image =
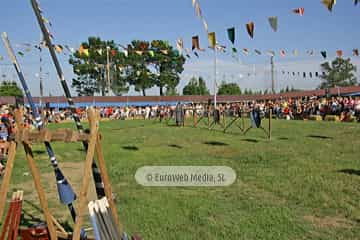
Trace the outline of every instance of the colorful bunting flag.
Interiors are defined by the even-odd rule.
[[[280,55],[281,57],[285,57],[286,55],[286,51],[284,50],[280,50]]]
[[[111,54],[113,57],[116,56],[117,52],[115,49],[112,49],[111,52]]]
[[[184,44],[183,40],[184,39],[180,38],[178,40],[177,38],[176,44],[177,50],[178,50],[180,55],[181,55],[183,50]]]
[[[260,50],[254,49],[256,50],[254,50],[257,55],[261,55],[262,54]]]
[[[250,22],[246,24],[246,28],[248,33],[251,38],[255,37],[254,36],[254,30],[255,26],[254,22]]]
[[[153,50],[149,50],[148,52],[151,57],[154,57],[155,55],[154,51]]]
[[[293,49],[293,54],[294,56],[298,56],[299,53],[297,49],[295,49],[294,51]]]
[[[200,46],[199,41],[199,37],[197,36],[193,36],[192,39],[192,50],[196,49],[200,51],[204,51],[204,49],[201,49]]]
[[[242,50],[245,55],[249,55],[249,50],[246,48],[245,48]]]
[[[327,52],[326,51],[322,51],[320,52],[322,57],[325,59],[327,58]]]
[[[215,32],[210,32],[212,33],[208,33],[208,37],[209,45],[210,48],[214,49],[216,45],[216,36]]]
[[[137,50],[136,49],[135,53],[140,56],[143,54],[143,51]]]
[[[274,32],[277,32],[278,26],[278,19],[275,15],[274,17],[270,17],[268,18],[270,25]]]
[[[272,50],[268,50],[267,53],[268,55],[274,57],[275,56],[275,52]]]
[[[165,50],[160,50],[160,52],[166,55],[168,54],[168,50],[164,49]]]
[[[56,52],[58,53],[62,53],[63,49],[64,48],[60,45],[55,45],[54,47]]]
[[[353,49],[353,56],[359,56],[359,50],[357,49]]]
[[[24,53],[20,51],[18,51],[18,56],[19,54],[22,58],[24,55]]]
[[[343,55],[343,51],[341,50],[337,50],[336,53],[337,57],[341,58]]]
[[[235,44],[235,28],[233,27],[227,29],[227,33],[229,40],[233,43],[231,44]]]
[[[234,47],[232,47],[232,52],[235,54],[238,52],[236,48]]]
[[[199,57],[199,56],[197,52],[195,50],[194,54],[198,59]]]
[[[304,14],[304,8],[296,8],[298,9],[294,9],[293,12],[301,16],[305,15]]]
[[[336,3],[336,0],[322,0],[322,2],[327,9],[331,12],[332,12],[333,7]]]

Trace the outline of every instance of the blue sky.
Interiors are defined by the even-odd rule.
[[[339,0],[332,14],[321,4],[320,0],[278,0],[274,1],[260,0],[227,0],[223,1],[209,0],[199,0],[202,10],[209,26],[209,31],[216,31],[219,44],[230,45],[225,32],[228,27],[236,27],[236,48],[242,48],[266,50],[273,49],[278,53],[280,49],[292,50],[297,49],[300,53],[298,57],[291,56],[275,58],[277,72],[276,87],[280,88],[287,85],[307,89],[316,87],[320,81],[316,79],[294,78],[280,74],[281,70],[301,72],[320,71],[319,65],[322,61],[318,51],[327,50],[329,59],[333,58],[337,49],[343,49],[346,56],[351,56],[352,48],[359,48],[360,32],[356,30],[359,19],[360,6],[355,7],[352,0]],[[171,1],[167,0],[109,0],[95,1],[91,0],[61,1],[41,0],[40,4],[45,15],[53,24],[51,31],[55,38],[54,42],[69,45],[76,48],[89,36],[99,36],[104,39],[113,39],[117,42],[126,44],[134,39],[150,40],[155,39],[167,39],[174,45],[177,38],[182,37],[186,47],[191,47],[191,37],[199,34],[201,47],[208,48],[207,36],[200,19],[196,16],[190,0]],[[244,55],[239,53],[241,61],[237,62],[226,53],[219,56],[218,72],[217,79],[237,82],[243,88],[265,89],[270,87],[269,60],[267,56]],[[0,20],[0,32],[7,31],[13,44],[39,42],[40,32],[30,5],[30,1],[2,0]],[[191,76],[204,76],[211,90],[213,83],[213,53],[208,50],[200,54],[200,58],[192,57],[186,64],[179,90],[183,87]],[[23,58],[19,58],[34,96],[39,94],[39,81],[36,76],[39,68],[37,51],[33,50]],[[44,51],[44,72],[49,72],[45,85],[45,94],[63,95],[48,53]],[[0,54],[6,58],[0,62],[0,72],[14,78],[15,73],[11,66],[3,66],[9,62],[4,47],[0,44]],[[73,76],[66,56],[59,56],[69,85]],[[279,29],[277,33],[273,32],[267,20],[268,16],[279,16]],[[255,38],[250,40],[245,29],[245,24],[250,21],[255,22]],[[299,7],[305,7],[305,15],[301,18],[290,11]],[[311,49],[315,50],[316,56],[310,57],[304,52]],[[157,88],[146,92],[153,95],[158,94]],[[359,65],[359,58],[353,58],[354,62]],[[139,95],[131,90],[130,95]]]

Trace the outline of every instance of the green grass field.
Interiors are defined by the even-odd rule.
[[[242,239],[360,239],[360,125],[355,123],[313,122],[273,120],[272,141],[267,140],[262,131],[254,128],[245,137],[234,127],[229,130],[232,134],[188,127],[182,128],[171,127],[151,121],[134,120],[102,122],[103,146],[113,190],[117,197],[117,205],[120,219],[128,233],[139,233],[145,239],[229,239],[233,240]],[[144,187],[137,184],[133,176],[137,169],[149,165],[202,165],[206,166],[221,165],[232,167],[237,172],[237,181],[229,187],[205,188],[176,188]],[[54,144],[54,148],[65,174],[71,181],[77,191],[83,174],[81,162],[84,158],[81,143],[73,144]],[[50,207],[57,217],[71,223],[70,217],[65,206],[59,205],[52,172],[43,145],[34,145],[37,161],[42,170],[43,178],[50,200]],[[38,205],[36,193],[31,184],[31,175],[23,174],[28,171],[23,152],[17,158],[14,175],[12,179],[12,189],[25,189],[25,199]],[[27,211],[41,217],[28,202],[23,205]],[[51,127],[73,127],[73,124],[62,124]],[[94,194],[92,190],[89,199]]]

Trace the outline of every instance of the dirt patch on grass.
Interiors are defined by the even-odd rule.
[[[53,171],[49,172],[43,173],[41,175],[41,181],[45,190],[46,195],[49,205],[50,211],[57,217],[61,219],[69,218],[68,213],[65,206],[59,202],[58,190],[57,190],[55,177]],[[62,172],[70,183],[77,196],[79,196],[83,178],[84,172],[84,162],[79,163],[69,162],[64,162],[60,164]],[[24,190],[24,199],[33,204],[40,207],[37,193],[35,189],[31,174],[29,172],[29,180],[23,183],[13,186],[13,189],[20,189]],[[91,176],[91,180],[88,192],[88,201],[92,200],[97,199],[92,177]],[[39,212],[30,204],[25,204],[25,208],[26,208],[32,213]],[[75,201],[75,207],[77,207],[77,201]]]
[[[344,218],[340,217],[330,217],[328,216],[324,217],[308,216],[304,216],[304,218],[305,220],[310,222],[314,225],[319,228],[344,228],[349,229],[353,227],[353,222]]]

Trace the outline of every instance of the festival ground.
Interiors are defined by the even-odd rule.
[[[360,127],[355,123],[314,122],[274,120],[271,142],[266,138],[261,130],[253,129],[244,137],[236,127],[229,130],[230,134],[204,129],[169,127],[154,121],[133,120],[135,121],[113,121],[101,122],[104,151],[120,218],[129,232],[138,232],[147,239],[195,239],[356,239],[360,239],[360,194],[359,190],[360,178],[360,164],[358,154]],[[237,181],[229,187],[213,188],[164,188],[144,187],[137,184],[133,175],[137,169],[147,165],[221,165],[233,167],[237,174]],[[83,150],[80,144],[57,144],[53,145],[63,171],[77,191],[83,174],[80,162],[83,157]],[[14,190],[18,188],[25,190],[24,219],[30,219],[28,213],[41,216],[31,204],[39,206],[23,154],[18,154],[12,184]],[[47,160],[46,152],[42,145],[34,145],[35,155],[39,157],[37,162],[42,170],[44,183],[50,200],[50,208],[57,218],[72,223],[65,206],[59,204],[56,191],[52,189],[55,185],[52,171]],[[73,123],[49,126],[58,128],[73,127]],[[89,195],[89,200],[96,194],[94,189]]]

